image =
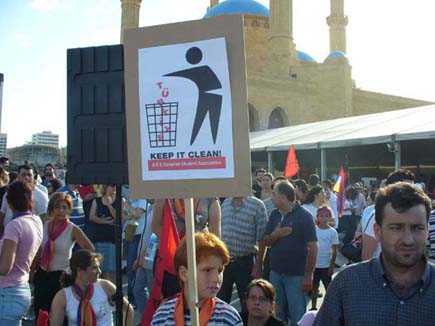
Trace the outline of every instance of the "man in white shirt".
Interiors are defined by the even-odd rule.
[[[34,172],[32,166],[27,164],[19,166],[18,171],[18,180],[27,183],[31,185],[33,189],[32,193],[33,197],[33,213],[42,217],[46,214],[47,210],[48,202],[48,196],[43,192],[36,187],[35,188]],[[0,209],[0,223],[4,226],[12,219],[13,213],[8,204],[6,199],[7,191],[3,198],[2,205]]]

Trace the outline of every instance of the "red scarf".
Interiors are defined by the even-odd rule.
[[[48,272],[50,263],[53,258],[54,254],[54,242],[63,232],[69,224],[70,223],[69,219],[66,219],[55,231],[54,229],[55,225],[54,221],[51,221],[48,228],[48,239],[44,247],[40,265],[44,269]]]
[[[213,314],[216,302],[215,298],[208,298],[201,308],[199,312],[199,326],[207,326]],[[174,314],[175,326],[185,326],[184,305],[184,296],[182,290],[178,296],[176,300]]]
[[[77,326],[96,326],[96,316],[90,301],[93,295],[94,291],[94,286],[91,282],[87,287],[87,292],[83,293],[80,287],[75,282],[72,286],[73,291],[75,292],[80,299],[80,302],[77,311]]]

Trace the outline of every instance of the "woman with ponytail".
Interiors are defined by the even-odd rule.
[[[81,229],[69,221],[69,216],[73,208],[73,202],[71,196],[66,193],[55,193],[49,201],[47,214],[50,219],[44,224],[43,233],[43,240],[41,248],[42,257],[38,268],[34,277],[34,284],[35,288],[34,295],[34,307],[36,319],[38,316],[40,309],[49,312],[52,301],[55,295],[60,289],[59,279],[63,271],[68,268],[73,247],[77,243],[81,248],[95,251],[94,246]]]
[[[83,249],[75,252],[70,259],[70,269],[61,276],[61,284],[64,288],[57,293],[53,300],[51,308],[50,321],[50,326],[62,326],[66,315],[69,326],[109,326],[113,325],[112,310],[113,304],[111,300],[116,291],[115,285],[107,280],[97,278],[101,274],[100,265],[102,259],[102,255]],[[134,312],[132,307],[124,297],[123,300],[124,325],[133,325]]]

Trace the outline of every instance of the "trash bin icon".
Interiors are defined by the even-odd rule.
[[[174,147],[176,146],[177,116],[178,118],[178,102],[170,102],[168,103],[154,103],[145,105],[147,120],[149,139],[151,148]]]

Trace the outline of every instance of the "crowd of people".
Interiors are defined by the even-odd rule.
[[[368,322],[383,325],[435,325],[435,314],[430,306],[435,300],[435,270],[430,261],[435,258],[435,211],[431,212],[431,201],[420,186],[414,185],[415,177],[409,170],[394,170],[378,188],[367,189],[361,181],[346,186],[342,204],[331,180],[322,180],[315,174],[307,179],[290,180],[261,169],[256,171],[251,196],[223,198],[194,198],[194,218],[199,319],[201,325],[364,325]],[[19,325],[29,309],[33,309],[36,320],[52,325],[113,325],[115,265],[115,233],[116,207],[122,207],[123,233],[123,256],[128,283],[126,296],[123,300],[123,319],[126,326],[142,319],[142,325],[190,325],[189,288],[184,200],[131,198],[128,186],[122,186],[122,196],[116,196],[116,185],[74,185],[57,176],[55,166],[47,163],[41,176],[31,164],[20,165],[15,174],[1,157],[0,166],[0,325]],[[180,240],[173,259],[175,273],[165,273],[161,285],[161,306],[149,316],[144,315],[153,286],[165,214],[168,209],[172,212],[173,221]],[[336,273],[337,255],[350,245],[360,252],[360,259],[349,258],[347,266]],[[239,312],[231,304],[234,285],[241,305]],[[318,305],[319,296],[324,296],[323,303]]]

